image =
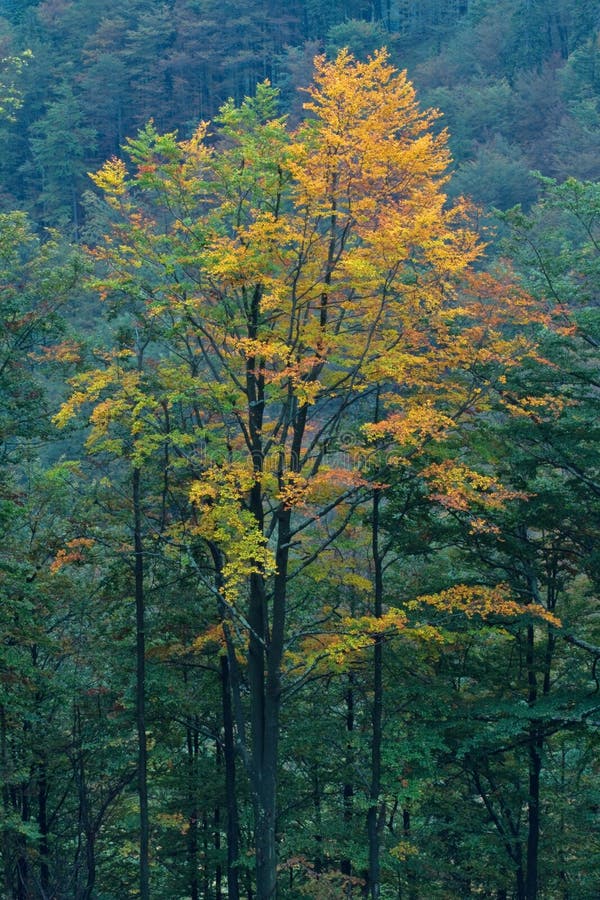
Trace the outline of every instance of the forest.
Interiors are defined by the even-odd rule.
[[[455,900],[595,900],[600,894],[600,14],[596,0],[127,0],[113,8],[98,0],[1,0],[0,10],[0,893],[2,900]]]

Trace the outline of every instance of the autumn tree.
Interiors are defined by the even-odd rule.
[[[117,356],[129,405],[142,386],[135,364],[137,342],[144,333],[162,347],[155,363],[154,393],[134,402],[135,416],[187,407],[187,437],[162,433],[156,440],[191,471],[189,494],[194,511],[184,530],[174,526],[173,537],[193,565],[199,541],[212,558],[217,634],[228,660],[238,749],[250,782],[253,806],[257,893],[264,899],[275,896],[277,875],[277,791],[281,703],[305,678],[296,655],[315,618],[331,616],[320,602],[290,603],[294,585],[339,538],[361,504],[383,487],[363,466],[365,442],[393,442],[401,454],[444,436],[462,413],[476,408],[482,395],[480,360],[518,359],[528,341],[518,332],[500,337],[499,309],[519,320],[527,317],[527,301],[509,286],[481,283],[467,271],[481,251],[462,204],[448,207],[443,189],[449,160],[445,133],[432,134],[435,112],[420,112],[411,83],[389,64],[383,51],[361,64],[343,50],[333,63],[317,57],[315,82],[308,90],[305,121],[292,133],[276,114],[276,92],[266,83],[240,105],[226,103],[217,119],[217,142],[204,122],[189,141],[158,133],[151,124],[126,146],[135,170],[113,158],[93,178],[108,202],[109,229],[93,250],[103,273],[96,285],[130,319]],[[122,400],[111,400],[111,380],[100,372],[80,375],[61,419],[92,402],[94,433],[100,435],[123,410]],[[438,468],[439,491],[449,476],[475,490],[492,490],[492,481]],[[349,429],[354,435],[342,459],[335,454],[337,440]],[[380,625],[368,627],[362,640],[370,644]],[[380,790],[375,776],[370,801],[374,810]],[[370,895],[379,896],[378,874],[374,874]],[[358,425],[372,421],[372,429],[362,433]],[[375,618],[384,612],[381,592]]]

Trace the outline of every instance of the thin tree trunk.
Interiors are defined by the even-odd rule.
[[[369,794],[370,803],[367,814],[368,860],[368,896],[373,900],[379,900],[381,895],[380,872],[380,835],[379,812],[381,789],[381,761],[383,706],[383,636],[376,633],[374,646],[373,667],[373,691],[371,753],[371,780]],[[374,616],[380,619],[383,611],[383,562],[380,544],[380,514],[381,488],[375,487],[373,491],[371,547],[374,571]],[[374,416],[375,423],[379,420],[379,387],[376,393]]]
[[[379,900],[381,894],[380,877],[380,860],[379,805],[381,790],[381,756],[383,700],[383,635],[377,634],[375,638],[373,668],[373,691],[371,763],[371,780],[369,796],[370,804],[367,815],[367,827],[369,856],[368,875],[368,889],[371,900]],[[383,579],[382,562],[379,544],[380,488],[375,488],[373,494],[372,549],[374,569],[374,615],[379,618],[382,614],[383,594]]]
[[[140,900],[149,900],[149,817],[147,775],[147,754],[145,692],[145,607],[144,584],[144,562],[141,523],[140,470],[134,467],[133,472],[134,551],[134,567],[136,622],[136,720],[138,740],[138,789],[140,820],[139,849],[139,874]]]
[[[81,851],[81,842],[85,841],[85,852],[86,880],[85,887],[79,887],[79,867],[77,863],[76,897],[80,900],[89,900],[92,895],[96,878],[95,839],[94,830],[92,824],[87,790],[81,721],[81,712],[78,704],[75,704],[73,729],[74,743],[74,755],[73,762],[74,776],[78,794],[78,845],[76,861]]]
[[[187,856],[189,871],[189,880],[190,900],[200,900],[198,866],[198,815],[197,790],[197,765],[199,745],[198,738],[198,728],[189,720],[186,729],[186,739],[188,762],[188,783],[189,825],[187,835]],[[184,670],[184,681],[187,682],[187,674]]]
[[[2,803],[5,819],[8,820],[10,812],[10,794],[8,784],[9,774],[6,711],[4,705],[0,705],[0,772],[2,783]],[[2,829],[2,849],[4,892],[8,898],[12,892],[11,850],[12,849],[9,829]]]
[[[417,880],[415,870],[412,861],[409,856],[407,863],[408,900],[418,900]],[[409,841],[411,834],[411,818],[409,808],[404,808],[402,813],[403,823],[403,833],[405,840]]]
[[[221,814],[220,807],[217,805],[214,810],[214,845],[217,861],[215,867],[215,900],[222,900],[222,889],[223,877],[222,866],[219,857],[219,852],[221,848]],[[218,757],[220,752],[217,744],[217,765],[221,765]]]
[[[532,720],[529,727],[528,752],[528,820],[527,853],[525,890],[526,900],[537,900],[539,839],[540,831],[540,776],[542,764],[541,749],[542,741],[540,737],[539,726],[536,721]],[[528,702],[532,711],[537,701],[537,681],[535,669],[535,636],[533,624],[527,627],[527,647],[526,654],[528,677]]]
[[[348,687],[346,693],[346,721],[347,743],[346,768],[346,776],[343,787],[343,817],[346,835],[349,835],[353,814],[354,784],[350,777],[354,762],[354,753],[352,743],[355,719],[354,706],[354,676],[351,671],[348,676]],[[340,865],[342,875],[352,876],[352,862],[350,858],[343,858]],[[351,616],[355,609],[351,608]]]
[[[48,794],[47,759],[43,754],[38,765],[38,826],[40,834],[39,850],[40,858],[40,886],[43,897],[48,897],[50,893],[49,838],[49,833],[47,809]]]
[[[315,874],[320,875],[323,870],[323,840],[322,817],[322,805],[321,786],[318,771],[314,774],[313,789],[313,799],[315,823],[315,833],[314,837],[315,841],[314,870]]]
[[[16,867],[17,881],[17,889],[16,894],[17,900],[29,900],[29,881],[30,877],[27,847],[27,839],[23,836],[19,836],[18,840],[17,863]],[[29,799],[28,792],[30,784],[23,782],[20,787],[21,821],[26,824],[30,818]]]
[[[228,657],[224,654],[220,658],[221,674],[224,739],[225,786],[227,817],[227,878],[228,900],[239,900],[239,820],[236,789],[236,773],[231,689]]]
[[[209,863],[209,826],[206,812],[203,812],[202,821],[202,840],[203,858],[204,862],[203,869],[202,897],[208,899],[210,895],[209,892],[210,874]]]
[[[526,879],[522,864],[518,864],[515,874],[516,890],[516,900],[526,900]]]

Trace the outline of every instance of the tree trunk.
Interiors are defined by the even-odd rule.
[[[139,880],[141,900],[149,900],[149,818],[147,776],[147,747],[145,713],[145,607],[144,584],[144,566],[141,520],[140,485],[140,470],[134,467],[133,472],[134,553],[134,568],[136,623],[136,721],[138,741],[138,791],[140,818],[139,851]]]
[[[76,894],[77,900],[90,900],[93,893],[96,877],[95,842],[95,835],[91,820],[86,778],[81,719],[81,710],[76,702],[74,706],[73,739],[74,747],[73,766],[74,778],[78,794],[78,846],[76,858],[77,874],[77,883]],[[85,886],[79,888],[79,869],[78,858],[81,851],[82,840],[84,842],[85,852],[86,879]]]
[[[7,731],[6,710],[4,705],[0,705],[0,772],[2,784],[2,807],[7,821],[10,813],[10,795],[8,783],[9,777],[9,766],[7,742]],[[12,892],[12,868],[11,864],[12,848],[9,829],[2,829],[2,851],[4,891],[7,898]]]
[[[315,832],[314,837],[315,843],[314,864],[314,871],[317,876],[322,873],[324,864],[323,853],[322,805],[321,785],[318,770],[314,773],[313,786],[313,801],[315,825]]]
[[[221,673],[224,745],[225,785],[227,816],[227,878],[228,900],[239,900],[239,820],[236,789],[236,774],[233,719],[229,665],[227,656],[223,654],[220,659]]]
[[[48,795],[47,758],[42,754],[38,767],[38,825],[40,836],[39,846],[40,864],[40,884],[42,897],[50,897],[49,837],[48,816],[47,811]]]
[[[381,894],[380,873],[379,803],[381,790],[381,756],[383,700],[383,635],[377,634],[375,638],[373,668],[372,742],[371,751],[371,780],[369,796],[370,804],[367,815],[367,827],[369,856],[368,875],[368,887],[371,900],[379,900]],[[383,594],[383,579],[382,562],[379,544],[379,517],[380,489],[376,488],[373,493],[372,546],[374,569],[374,615],[379,618],[382,614]]]
[[[418,900],[417,880],[414,866],[410,857],[407,862],[408,900]],[[409,808],[404,808],[402,812],[403,824],[403,835],[405,840],[409,841],[411,834],[411,817]]]
[[[354,707],[354,676],[351,671],[348,676],[348,687],[346,693],[346,725],[347,739],[346,776],[343,786],[343,817],[346,835],[350,835],[350,831],[353,813],[354,784],[350,777],[354,763],[354,752],[352,744],[355,718]],[[341,859],[340,868],[343,875],[352,876],[352,862],[350,858]],[[355,609],[351,608],[351,616]]]
[[[189,882],[190,900],[200,900],[198,864],[198,818],[197,785],[198,775],[197,766],[199,745],[197,723],[191,720],[195,717],[190,717],[186,729],[187,762],[188,774],[188,808],[187,857],[189,873]],[[184,682],[187,683],[187,674],[184,669]]]
[[[536,721],[532,720],[529,727],[528,750],[528,819],[527,852],[525,891],[526,900],[537,900],[539,835],[540,835],[540,776],[542,764],[541,751],[542,741],[540,737],[539,726]],[[526,655],[528,675],[528,702],[532,711],[537,701],[537,681],[535,669],[535,636],[533,624],[527,627],[527,646]]]

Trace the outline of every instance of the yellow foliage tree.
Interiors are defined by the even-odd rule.
[[[317,58],[303,123],[293,132],[276,113],[276,92],[266,82],[239,107],[226,103],[217,121],[217,140],[205,122],[188,141],[157,133],[151,123],[127,147],[134,169],[112,159],[93,177],[111,209],[106,233],[93,250],[102,274],[95,283],[102,295],[128,307],[136,328],[162,349],[153,373],[153,400],[165,410],[186,404],[194,445],[161,434],[159,444],[172,442],[172,459],[185,456],[197,475],[188,492],[197,513],[191,528],[210,547],[222,600],[223,627],[234,683],[242,648],[249,690],[249,728],[237,722],[254,803],[257,895],[264,900],[275,896],[277,863],[275,837],[279,723],[286,655],[289,649],[288,596],[290,577],[315,562],[374,489],[362,471],[366,437],[358,426],[369,422],[377,395],[378,415],[368,437],[395,441],[398,456],[452,431],[458,418],[485,403],[484,375],[515,363],[529,348],[518,328],[512,337],[503,327],[513,314],[522,322],[532,315],[527,300],[510,286],[482,280],[470,268],[482,251],[464,202],[449,206],[444,192],[449,158],[446,133],[431,131],[438,113],[420,111],[407,75],[392,68],[384,51],[361,63],[344,51],[333,61]],[[115,362],[101,376],[80,376],[63,420],[89,401],[94,405],[91,440],[106,449],[111,416],[122,413],[124,400],[109,393]],[[461,473],[462,491],[441,468],[433,472],[438,492],[463,503],[477,490],[502,498],[499,486]],[[142,376],[120,374],[120,385],[130,384],[136,422],[152,417],[152,403],[139,397]],[[359,647],[390,625],[385,618],[379,626],[368,621],[359,640],[356,627],[346,627]],[[155,446],[146,426],[139,426],[138,455]],[[230,623],[245,632],[247,646],[234,643]],[[312,530],[313,540],[308,549],[303,538]]]

